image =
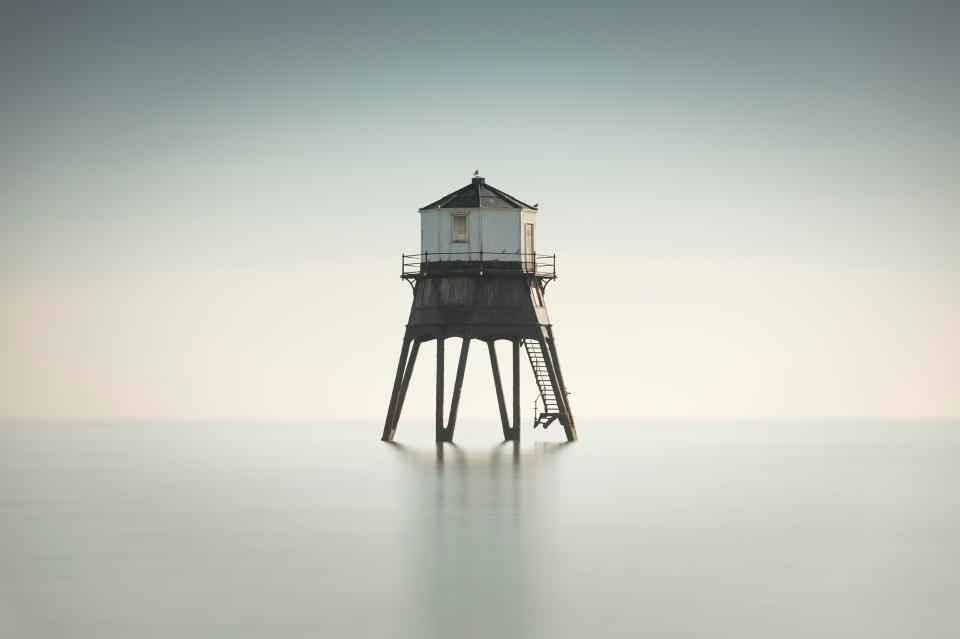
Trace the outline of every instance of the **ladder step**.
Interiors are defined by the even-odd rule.
[[[560,417],[561,409],[558,395],[560,390],[555,388],[551,378],[550,371],[544,350],[538,340],[524,339],[522,342],[526,350],[540,394],[540,398],[543,404],[543,412],[539,414],[534,425],[546,427]]]

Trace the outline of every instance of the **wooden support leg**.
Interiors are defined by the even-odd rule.
[[[437,337],[436,366],[436,441],[441,443],[444,439],[444,345],[445,341],[443,337]]]
[[[570,409],[569,400],[560,370],[555,344],[552,335],[550,339],[541,339],[541,347],[547,360],[548,373],[553,384],[555,393],[560,401],[563,414],[559,420],[564,429],[568,441],[576,441],[577,435],[572,413]]]
[[[410,341],[409,337],[405,336],[403,342],[395,378],[395,382],[391,396],[382,436],[382,441],[393,441],[395,419],[394,418],[407,359]]]
[[[520,440],[520,420],[521,422],[520,410],[520,340],[516,339],[512,341],[513,405],[513,433],[515,442]]]
[[[444,437],[445,441],[452,442],[455,428],[465,369],[471,338],[464,336],[462,344],[451,404],[449,416],[449,421],[444,433]]]
[[[419,349],[421,344],[421,340],[415,339],[407,362],[406,369],[400,389],[396,407],[394,412],[393,421],[391,428],[391,441],[396,430],[402,410],[405,399],[416,361]]]
[[[567,414],[565,395],[559,384],[553,364],[552,358],[547,345],[546,339],[540,337],[539,342],[541,352],[544,362],[544,366],[548,374],[548,378],[557,401],[561,415]],[[564,424],[565,433],[567,428],[565,421],[561,416],[560,421]]]
[[[501,419],[503,434],[505,440],[509,441],[512,437],[511,429],[506,407],[494,340],[487,341],[495,387]]]

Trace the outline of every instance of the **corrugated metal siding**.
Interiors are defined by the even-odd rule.
[[[497,209],[482,209],[480,213],[481,221],[481,249],[484,253],[484,259],[494,261],[519,261],[518,255],[520,246],[518,219],[519,215],[519,210]]]
[[[482,250],[481,232],[481,213],[474,209],[468,211],[468,242],[466,248],[461,244],[459,250],[474,251],[478,251]],[[479,255],[468,255],[461,259],[469,260],[474,259],[479,259]],[[452,251],[457,251],[457,248],[453,248]]]
[[[456,259],[479,259],[482,250],[484,260],[503,261],[518,261],[521,250],[523,221],[534,221],[534,211],[511,209],[484,209],[443,209],[425,210],[421,212],[421,252],[430,253],[428,261]],[[468,239],[466,243],[452,241],[453,215],[468,214]],[[466,254],[461,257],[443,253]]]
[[[440,252],[439,245],[440,234],[439,225],[440,212],[436,210],[421,212],[421,253],[436,253]]]
[[[447,253],[451,251],[451,238],[452,230],[451,217],[447,211],[441,211],[439,216],[438,233],[438,248],[440,253]]]

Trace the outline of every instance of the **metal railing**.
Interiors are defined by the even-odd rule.
[[[410,254],[402,254],[402,278],[414,278],[425,275],[444,273],[457,273],[502,274],[521,273],[544,279],[556,279],[556,254],[522,253],[495,253],[480,251],[466,251],[462,252],[445,252]]]

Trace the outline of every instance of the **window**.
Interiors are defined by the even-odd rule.
[[[452,238],[452,242],[467,242],[468,225],[467,224],[467,215],[453,215]]]

